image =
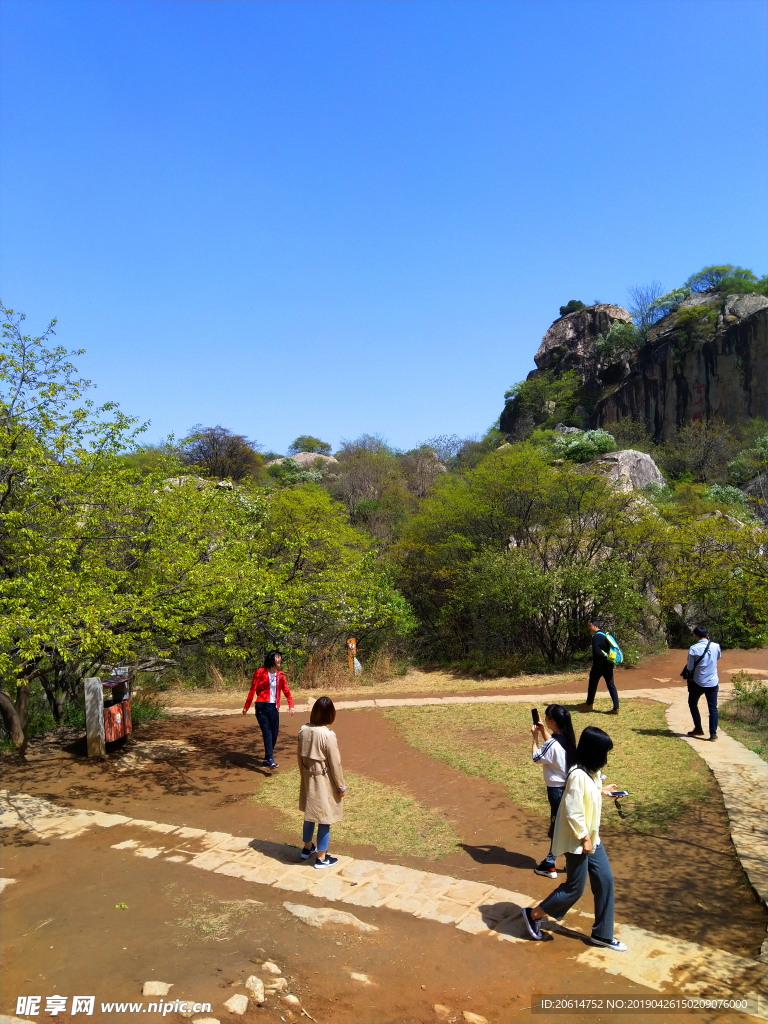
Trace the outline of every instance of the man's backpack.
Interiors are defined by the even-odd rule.
[[[608,641],[609,649],[606,655],[607,659],[615,665],[619,665],[623,663],[624,657],[623,653],[615,639],[609,634],[602,631]]]

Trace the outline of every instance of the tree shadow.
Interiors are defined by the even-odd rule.
[[[515,868],[533,869],[537,862],[530,856],[506,850],[505,848],[493,845],[474,846],[461,843],[461,847],[474,861],[484,864],[497,864]]]

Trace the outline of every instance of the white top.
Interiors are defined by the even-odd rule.
[[[605,776],[598,772],[594,777],[580,768],[574,768],[569,772],[562,801],[559,808],[555,823],[552,841],[552,853],[555,857],[565,853],[583,854],[583,840],[589,835],[594,851],[601,842],[599,832],[602,804],[602,786]]]
[[[553,735],[539,748],[532,755],[532,761],[543,766],[544,782],[549,787],[564,786],[567,778],[566,759],[566,751],[561,742]]]
[[[719,682],[717,667],[717,662],[721,656],[721,649],[719,644],[711,642],[706,653],[696,665],[693,681],[703,688],[718,686]],[[695,660],[702,656],[707,646],[708,638],[702,638],[689,648],[687,667],[692,669]]]
[[[276,703],[277,697],[277,670],[269,672],[270,692],[270,697],[269,699],[270,703]]]

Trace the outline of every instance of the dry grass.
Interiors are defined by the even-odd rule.
[[[302,679],[294,684],[290,666],[285,667],[293,698],[297,704],[314,702],[318,695],[318,690],[334,699],[367,699],[403,695],[429,695],[516,691],[546,686],[549,692],[580,692],[586,689],[585,674],[572,672],[493,677],[480,675],[467,677],[464,673],[448,671],[426,671],[409,668],[405,675],[395,661],[391,662],[387,668],[385,660],[381,673],[376,675],[368,665],[364,666],[364,675],[352,681],[343,662],[343,674],[307,688]],[[165,704],[172,706],[201,706],[242,707],[250,685],[250,676],[245,676],[243,686],[238,693],[231,683],[221,690],[180,688],[167,690],[162,696]],[[395,673],[386,676],[386,670]]]
[[[243,922],[260,908],[258,901],[248,900],[223,901],[205,893],[192,894],[183,888],[174,892],[177,886],[173,883],[165,887],[165,893],[174,907],[181,911],[183,916],[167,923],[192,933],[190,937],[221,941],[240,935],[244,929],[238,925]]]
[[[347,793],[344,799],[344,819],[331,827],[331,845],[335,850],[340,846],[372,846],[381,851],[428,859],[437,859],[455,851],[460,839],[453,824],[438,810],[427,808],[407,794],[357,773],[346,772]],[[299,780],[298,766],[265,779],[261,782],[253,800],[277,808],[286,818],[289,826],[300,840],[304,814],[298,810]]]
[[[548,815],[548,809],[542,771],[530,759],[530,710],[526,704],[483,704],[458,706],[391,708],[382,713],[395,723],[407,743],[456,769],[504,785],[515,804]],[[702,799],[706,792],[707,767],[686,744],[675,738],[667,727],[663,705],[652,701],[625,700],[619,717],[582,713],[570,706],[577,735],[588,723],[605,729],[615,743],[605,771],[609,780],[630,791],[633,814],[623,822],[606,801],[604,819],[607,828],[650,830],[661,827],[684,811],[691,802]],[[608,711],[610,701],[596,701],[597,709]]]

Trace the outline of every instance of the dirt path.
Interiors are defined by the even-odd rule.
[[[452,1005],[454,1019],[462,999],[481,1004],[489,989],[502,1001],[495,983],[478,992],[468,980],[488,969],[485,945],[513,944],[512,950],[548,949],[553,940],[533,945],[525,940],[519,907],[531,904],[531,897],[446,875],[342,857],[331,872],[319,874],[298,860],[294,848],[224,834],[94,811],[64,810],[47,800],[2,792],[3,823],[10,835],[9,845],[33,849],[41,842],[77,849],[82,857],[77,889],[88,906],[98,906],[102,917],[90,921],[95,953],[110,952],[119,970],[108,975],[112,986],[98,1000],[134,999],[141,986],[136,936],[122,928],[123,912],[130,913],[129,893],[147,904],[147,895],[124,883],[149,865],[169,866],[180,875],[151,890],[152,909],[173,915],[164,922],[179,949],[203,940],[234,944],[236,948],[219,946],[216,960],[234,959],[202,979],[188,977],[189,966],[155,949],[153,963],[160,959],[178,973],[165,975],[181,998],[223,1006],[233,987],[242,992],[246,975],[267,956],[281,963],[284,983],[295,1005],[281,1004],[248,1014],[251,1020],[294,1018],[299,1006],[338,1005],[339,991],[354,981],[347,1006],[361,1010],[359,992],[376,1002],[361,1019],[378,1019],[413,1020],[414,995],[403,1005],[402,1000],[417,977],[422,977],[425,953],[404,940],[388,957],[396,971],[389,992],[376,992],[388,958],[381,946],[375,952],[337,938],[329,949],[332,996],[327,995],[327,974],[316,969],[322,958],[313,959],[313,978],[300,970],[296,947],[274,954],[266,937],[248,960],[244,948],[262,940],[265,913],[281,910],[273,903],[275,892],[292,897],[282,908],[289,911],[297,899],[339,900],[357,912],[354,919],[367,935],[351,934],[359,940],[410,920],[413,924],[438,923],[438,930],[421,937],[450,953],[446,935],[455,930],[473,939],[460,962],[452,961],[448,976],[434,963],[443,1008]],[[552,990],[549,973],[522,976],[515,987],[518,961],[513,952],[507,963],[507,975],[515,988],[506,1013],[513,1016],[528,985],[553,997],[575,992],[579,974],[587,970],[584,993],[604,993],[599,971],[608,971],[610,995],[618,973],[622,976],[628,997],[666,992],[675,980],[682,991],[751,999],[751,1013],[759,1015],[755,994],[764,988],[763,965],[711,948],[673,940],[627,925],[619,926],[631,949],[621,959],[584,943],[589,924],[574,910],[561,927],[552,925],[571,965],[561,965],[560,955],[546,961],[556,973],[558,992]],[[99,991],[99,978],[76,969],[57,977],[57,940],[68,940],[53,928],[58,919],[51,915],[20,936],[40,945],[36,963],[53,969],[23,980],[34,990],[49,984],[65,992],[74,983]],[[229,898],[209,889],[211,875],[238,879],[247,889]],[[13,855],[10,863],[22,869],[10,888],[12,899],[35,882]],[[30,974],[30,964],[11,943],[6,961]],[[71,903],[59,896],[54,903],[36,902],[66,917]],[[116,890],[104,876],[106,864],[123,884]],[[385,913],[378,921],[357,915],[374,909]],[[452,1016],[433,1006],[435,1018]],[[429,990],[429,981],[420,981],[421,994]],[[93,848],[100,855],[96,861],[86,856]],[[305,913],[312,913],[313,904],[301,903]],[[345,1019],[346,1015],[332,1013],[330,1020]]]
[[[396,677],[383,685],[368,685],[363,681],[342,690],[304,690],[296,688],[294,696],[298,704],[313,700],[323,691],[337,700],[373,699],[391,697],[416,698],[428,695],[461,696],[470,693],[497,695],[513,692],[586,692],[588,669],[587,665],[582,672],[574,672],[507,677],[497,676],[491,673],[478,675],[458,671],[409,669],[407,676]],[[618,691],[679,685],[681,668],[685,663],[686,651],[674,649],[646,657],[636,667],[616,669],[615,678]],[[199,689],[178,689],[166,692],[165,701],[168,705],[184,706],[242,708],[246,694],[224,688],[218,691]],[[768,665],[768,649],[726,650],[718,665],[726,681],[734,671],[744,668],[764,674]],[[600,695],[606,695],[605,685],[601,681]]]
[[[258,836],[280,842],[297,842],[277,810],[249,801],[260,784],[269,785],[268,773],[260,767],[261,740],[252,716],[188,721],[166,721],[138,731],[136,736],[149,741],[174,741],[193,748],[133,771],[121,771],[118,758],[100,764],[78,756],[81,744],[63,750],[52,743],[41,745],[26,766],[5,762],[5,787],[71,806],[84,806],[177,824]],[[710,778],[708,799],[658,835],[611,834],[609,818],[604,832],[616,879],[617,916],[642,926],[693,941],[708,943],[744,956],[756,956],[765,937],[766,910],[754,896],[735,857],[722,797],[714,779]],[[395,727],[374,710],[339,713],[335,726],[346,767],[412,794],[425,805],[440,808],[457,824],[464,849],[440,861],[438,870],[468,878],[479,878],[542,898],[551,890],[552,881],[533,874],[532,868],[546,850],[546,821],[513,805],[502,786],[467,776],[405,745]],[[308,715],[282,718],[276,757],[287,767],[295,761],[295,736]],[[372,847],[345,847],[345,852],[419,867],[424,862],[379,853]]]
[[[109,1000],[137,999],[141,982],[152,977],[175,982],[177,993],[218,1002],[217,1019],[235,1020],[220,1008],[234,982],[259,969],[250,961],[268,956],[288,966],[310,1013],[320,1021],[436,1021],[432,1003],[481,1014],[492,1021],[530,1020],[531,986],[542,992],[554,977],[563,991],[639,993],[644,990],[576,961],[567,941],[498,949],[493,942],[477,949],[478,939],[432,922],[410,919],[385,908],[360,910],[359,916],[381,927],[372,937],[317,933],[287,914],[274,890],[208,872],[198,884],[178,864],[118,855],[105,836],[91,835],[54,843],[7,831],[3,837],[3,876],[18,879],[3,895],[3,1012],[12,1012],[15,994],[68,987]],[[136,752],[148,741],[169,743],[167,760],[143,763],[135,758],[127,772],[114,755],[101,764],[85,759],[82,741],[64,747],[54,742],[35,744],[26,766],[4,757],[4,786],[70,806],[93,807],[144,818],[292,843],[280,813],[247,800],[259,786],[269,784],[259,764],[262,746],[252,716],[169,721],[136,730]],[[605,834],[617,882],[617,918],[649,929],[754,958],[765,936],[765,909],[754,897],[733,854],[721,795],[713,781],[708,801],[658,837]],[[464,849],[436,863],[389,857],[367,847],[344,849],[356,857],[401,863],[543,897],[553,885],[530,871],[546,844],[545,823],[513,806],[501,787],[466,777],[406,746],[376,709],[339,714],[336,727],[346,767],[408,791],[425,804],[442,808],[459,826]],[[246,896],[262,903],[237,934],[220,941],[203,935],[201,922],[215,900],[244,900]],[[295,736],[306,715],[282,716],[277,758],[285,765],[293,763]],[[249,1020],[291,1020],[289,1011],[272,1006],[245,1017]],[[741,1014],[697,1014],[696,1019],[740,1020]],[[374,987],[350,979],[350,972],[370,974]],[[575,1014],[557,1018],[575,1022],[596,1017]],[[302,896],[302,902],[322,905],[315,897]]]

